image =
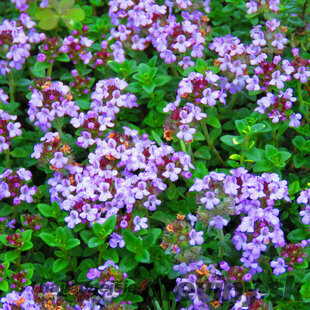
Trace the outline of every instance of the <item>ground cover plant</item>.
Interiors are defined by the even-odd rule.
[[[309,245],[310,241],[310,51],[310,4],[308,0],[204,0],[142,0],[11,0],[0,3],[0,308],[7,309],[157,309],[309,309],[310,299]]]

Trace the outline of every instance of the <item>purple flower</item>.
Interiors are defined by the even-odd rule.
[[[246,252],[242,253],[245,257],[249,256],[249,260],[255,260],[259,258],[262,251],[266,251],[267,247],[267,246],[256,239],[252,239],[254,240],[252,242],[247,244],[246,247]]]
[[[70,214],[71,215],[64,218],[65,222],[69,223],[68,224],[68,227],[72,229],[78,224],[81,223],[81,218],[80,220],[79,215],[77,211],[73,210],[71,210]]]
[[[162,177],[163,176],[166,178],[170,178],[171,181],[174,182],[178,179],[178,175],[181,171],[181,168],[175,167],[175,165],[174,163],[170,163],[166,165],[166,171],[162,173]]]
[[[12,138],[16,136],[21,136],[22,134],[22,130],[18,128],[22,127],[21,126],[21,124],[19,122],[15,123],[9,122],[7,125],[7,130],[9,131],[9,135],[11,139]]]
[[[187,266],[185,262],[183,262],[179,265],[174,265],[173,268],[174,270],[179,272],[183,275],[187,274],[187,273],[191,272],[192,269],[188,266]]]
[[[270,265],[271,265],[272,268],[274,268],[273,273],[276,275],[282,274],[286,272],[286,269],[287,265],[285,264],[285,260],[282,258],[278,258],[277,261],[271,261]]]
[[[248,8],[247,14],[249,14],[257,12],[257,2],[253,1],[255,0],[249,0],[251,1],[246,3],[246,7]]]
[[[134,229],[135,231],[139,231],[141,228],[146,229],[148,226],[147,221],[149,220],[145,217],[141,218],[139,216],[135,216],[135,218],[133,220],[133,224],[135,225]]]
[[[209,223],[210,226],[215,226],[217,229],[221,229],[228,224],[228,220],[224,219],[224,218],[218,215],[214,217],[213,218]]]
[[[109,241],[109,246],[112,248],[116,248],[118,245],[121,249],[122,248],[125,246],[125,241],[123,239],[122,235],[120,235],[116,233],[112,233],[111,235],[111,239]]]
[[[308,79],[310,76],[310,71],[304,66],[302,66],[298,68],[298,72],[294,74],[294,78],[298,80],[300,80],[301,83],[307,83]]]
[[[285,48],[284,43],[285,45],[288,41],[288,39],[287,38],[283,38],[283,35],[280,33],[278,33],[277,35],[276,33],[275,40],[271,42],[271,45],[278,48],[280,50],[284,49]]]
[[[81,147],[86,148],[89,146],[94,144],[95,142],[95,140],[93,140],[91,135],[90,133],[86,131],[83,131],[82,130],[80,138],[79,136],[77,140],[77,145]]]
[[[35,187],[31,187],[30,189],[27,185],[23,185],[20,189],[20,191],[21,195],[20,195],[19,199],[27,202],[28,203],[32,203],[33,201],[33,197],[32,197],[36,192],[37,188]]]
[[[9,96],[5,94],[3,90],[0,88],[0,101],[6,103],[4,104],[8,104],[7,100],[9,99]]]
[[[182,35],[178,35],[176,39],[176,43],[171,45],[171,46],[173,49],[177,49],[180,53],[185,53],[187,48],[191,46],[192,43],[188,42],[190,41],[186,41],[186,37],[185,36],[181,34]]]
[[[90,268],[87,274],[88,275],[86,275],[89,280],[95,280],[95,279],[100,277],[100,271],[97,270],[99,269],[94,268]]]
[[[183,139],[187,142],[192,140],[193,138],[193,134],[197,131],[193,128],[190,128],[189,125],[180,125],[179,127],[180,131],[176,135],[180,140]]]
[[[269,19],[266,23],[267,28],[272,32],[273,32],[279,27],[281,23],[275,18],[274,18],[270,21]]]
[[[255,74],[253,77],[254,78],[248,78],[246,81],[248,85],[245,87],[250,91],[256,91],[260,90],[259,79]]]
[[[85,204],[82,208],[83,211],[80,215],[80,216],[82,219],[86,219],[90,222],[94,221],[95,220],[97,215],[98,209],[94,208],[92,208],[89,204]]]
[[[284,87],[284,83],[283,82],[287,81],[287,77],[283,75],[282,75],[280,70],[278,70],[272,73],[272,80],[268,83],[271,85],[275,85],[278,89],[282,89]]]
[[[189,233],[189,235],[190,239],[189,244],[193,246],[198,245],[199,245],[203,244],[204,240],[203,235],[203,231],[198,232],[194,229],[192,229]]]
[[[160,53],[160,58],[164,59],[165,63],[170,64],[176,61],[177,58],[176,57],[171,50],[166,50]]]
[[[220,199],[217,198],[214,192],[208,191],[207,190],[204,197],[200,198],[201,203],[203,203],[205,205],[206,209],[210,210],[214,208],[214,206],[218,205],[220,203]]]
[[[100,266],[99,265],[98,270],[103,271],[107,269],[107,268],[111,266],[115,268],[117,271],[119,268],[120,267],[116,265],[115,262],[109,259],[110,260],[108,260],[104,263],[105,264]]]
[[[54,156],[50,161],[51,165],[53,165],[57,168],[60,169],[64,167],[68,162],[68,158],[64,157],[62,152],[56,152],[55,151]]]
[[[302,115],[299,113],[292,113],[294,114],[290,115],[290,119],[289,126],[294,127],[299,127],[301,124],[300,119],[301,121]]]
[[[310,207],[308,204],[305,209],[305,210],[299,212],[299,215],[302,216],[302,221],[305,225],[309,225],[310,223]]]
[[[212,91],[212,89],[210,88],[206,88],[203,92],[203,96],[205,96],[201,99],[201,103],[204,104],[208,104],[210,106],[214,106],[216,103],[216,99],[218,99],[219,95],[219,91]]]
[[[147,201],[145,201],[143,205],[149,210],[151,211],[155,211],[157,207],[157,205],[160,205],[161,203],[162,202],[158,199],[157,199],[156,195],[151,195],[149,196]]]
[[[1,153],[9,148],[9,144],[7,143],[6,142],[5,138],[2,136],[0,136],[0,153]]]
[[[196,64],[190,59],[192,58],[188,56],[184,56],[182,60],[178,62],[178,65],[182,67],[183,67],[184,71],[185,70],[190,67],[194,66]]]

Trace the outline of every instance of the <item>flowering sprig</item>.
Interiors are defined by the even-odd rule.
[[[13,122],[16,121],[17,117],[16,115],[11,115],[8,113],[0,109],[0,119],[1,117],[0,124],[0,154],[4,151],[8,150],[10,146],[11,142],[11,139],[17,136],[21,136],[22,134],[22,130],[20,129],[21,125],[19,122]]]
[[[6,169],[5,172],[0,175],[0,200],[7,198],[13,198],[13,205],[19,205],[23,201],[29,203],[33,203],[33,197],[37,191],[37,187],[35,186],[30,187],[26,184],[32,179],[32,173],[24,168],[19,168],[16,172],[10,169]]]
[[[32,92],[31,97],[29,101],[29,108],[27,112],[29,116],[30,121],[35,123],[33,125],[40,127],[42,131],[48,131],[51,127],[51,122],[57,118],[61,118],[65,115],[73,117],[77,117],[78,113],[79,107],[73,100],[72,94],[70,92],[70,88],[61,82],[52,82],[48,79],[44,78],[40,80],[35,80],[35,84],[30,88]]]

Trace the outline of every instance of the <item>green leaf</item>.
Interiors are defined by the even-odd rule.
[[[217,117],[213,115],[209,115],[205,120],[207,124],[213,127],[217,128],[221,128],[221,124]]]
[[[204,176],[208,174],[208,169],[207,169],[205,164],[201,161],[197,161],[195,165],[195,169],[192,174],[192,178],[201,178],[201,180]]]
[[[88,110],[90,106],[90,102],[89,100],[81,99],[76,99],[75,101],[76,103],[81,109]]]
[[[126,246],[126,248],[130,251],[134,253],[141,253],[143,249],[142,248],[142,240],[135,236],[133,232],[127,229],[126,229],[122,231],[123,238],[125,242]]]
[[[1,216],[6,217],[11,214],[13,213],[14,207],[10,206],[11,205],[6,204],[3,202],[0,203],[3,204],[3,205],[0,210],[0,212]]]
[[[156,85],[157,84],[153,83],[149,85],[142,85],[143,90],[147,93],[149,94],[153,93],[154,89],[155,89]]]
[[[52,247],[57,247],[61,245],[57,242],[55,242],[55,236],[51,234],[43,232],[41,233],[39,234],[41,235],[39,235],[42,240],[48,245]]]
[[[257,133],[262,133],[266,132],[266,128],[267,128],[265,124],[259,123],[257,124],[256,124],[252,126],[251,127],[251,132],[252,134]]]
[[[59,258],[58,259],[54,261],[53,266],[53,272],[56,273],[57,273],[61,271],[66,268],[69,264],[70,263],[66,260],[67,259]]]
[[[118,263],[119,259],[119,257],[116,249],[110,249],[108,250],[103,252],[102,254],[102,258],[106,260],[110,259],[112,260],[116,263]]]
[[[211,155],[210,148],[211,147],[203,146],[199,148],[194,154],[195,157],[198,158],[207,160],[211,159]]]
[[[303,301],[307,303],[310,302],[310,282],[306,282],[308,283],[303,284],[300,290],[300,293],[303,299]]]
[[[307,233],[302,229],[296,229],[292,231],[287,235],[287,238],[292,242],[296,242],[296,243],[307,238]]]
[[[244,138],[239,136],[227,135],[220,137],[220,140],[225,144],[232,147],[235,147],[243,143],[244,142]]]
[[[159,146],[160,146],[164,143],[163,142],[159,136],[158,136],[154,130],[152,130],[152,135],[155,141],[156,141]]]
[[[14,261],[18,258],[20,254],[18,250],[13,250],[15,251],[10,251],[6,252],[4,257],[6,262]]]
[[[171,76],[165,75],[159,75],[155,77],[154,82],[158,88],[158,86],[161,86],[167,83],[171,80]]]
[[[236,120],[235,123],[237,129],[240,134],[243,135],[249,133],[250,129],[250,127],[245,119],[241,119],[243,120]]]
[[[61,53],[54,59],[61,62],[69,62],[70,60],[70,59],[68,55],[69,54],[63,53]]]
[[[136,254],[135,259],[140,262],[143,263],[149,263],[151,262],[150,258],[150,254],[147,249],[142,249],[142,252],[138,254]]]
[[[115,227],[117,220],[117,215],[115,214],[113,215],[112,215],[103,223],[102,228],[104,230],[107,232],[108,232],[108,234],[112,233]]]
[[[62,17],[67,19],[69,20],[73,20],[74,22],[81,21],[85,18],[85,13],[83,9],[76,7],[66,11],[65,14],[62,15]]]
[[[143,247],[148,248],[149,248],[155,245],[158,238],[159,239],[160,237],[162,232],[160,228],[152,228],[147,234],[147,235],[143,237]]]
[[[306,159],[302,154],[296,154],[293,159],[293,161],[295,168],[299,168],[305,165],[307,161],[307,157]]]
[[[25,251],[31,249],[33,247],[33,243],[29,241],[26,241],[21,248],[21,251]]]
[[[295,194],[300,191],[300,184],[298,180],[295,180],[294,182],[289,185],[289,195],[291,196]]]
[[[72,238],[72,239],[67,240],[65,247],[66,250],[69,250],[79,245],[80,244],[80,240],[76,238]]]
[[[65,253],[62,251],[55,251],[54,253],[57,257],[62,258],[66,257],[66,253]]]
[[[24,148],[20,147],[16,147],[18,148],[14,148],[12,152],[10,153],[12,157],[19,158],[23,158],[28,156],[29,155]]]
[[[249,150],[245,152],[245,157],[250,160],[254,160],[252,161],[256,162],[260,161],[263,156],[264,152],[263,150],[258,149],[254,147]]]
[[[271,145],[266,145],[265,148],[265,152],[266,158],[272,161],[275,155],[279,153],[278,149],[275,147]]]
[[[168,275],[171,269],[171,268],[170,264],[168,260],[164,258],[159,259],[161,260],[156,260],[154,263],[154,267],[155,271],[159,273],[161,275]]]
[[[60,17],[56,16],[54,17],[53,17],[46,19],[40,21],[38,26],[43,30],[49,30],[53,29],[57,26],[59,18]]]
[[[63,13],[67,10],[71,8],[74,4],[75,1],[73,0],[61,0],[59,3],[58,7],[60,12]]]
[[[38,204],[37,207],[39,211],[43,216],[48,218],[50,217],[54,217],[52,207],[46,204]]]
[[[280,151],[280,153],[284,162],[285,161],[287,160],[292,156],[290,152],[284,151]]]
[[[176,187],[175,183],[173,183],[171,182],[169,186],[166,190],[166,195],[168,199],[169,200],[173,200],[175,197],[177,190],[176,192]]]
[[[262,161],[257,162],[254,166],[253,168],[254,172],[270,171],[273,167],[269,162],[265,160],[260,160]]]
[[[138,264],[138,263],[135,259],[135,258],[132,254],[128,253],[120,262],[120,269],[122,272],[126,272],[126,273],[134,269]]]
[[[7,281],[6,280],[2,280],[0,283],[0,291],[7,292],[9,290],[9,286]]]
[[[91,237],[93,238],[89,239],[88,243],[88,247],[90,248],[94,248],[102,245],[104,242],[103,240],[97,237]]]
[[[80,232],[80,235],[82,239],[84,242],[84,243],[88,244],[88,241],[94,236],[93,232],[86,230],[84,230]]]
[[[30,230],[25,230],[23,233],[22,231],[22,235],[23,241],[30,241],[32,236],[32,230],[28,229]]]

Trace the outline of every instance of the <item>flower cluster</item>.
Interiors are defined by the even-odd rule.
[[[42,41],[42,45],[39,46],[39,51],[41,52],[37,54],[37,60],[38,62],[42,62],[46,61],[50,63],[53,63],[55,58],[59,55],[59,49],[61,45],[61,41],[59,37],[52,37],[54,38],[49,37],[45,37]]]
[[[251,0],[245,4],[248,9],[247,14],[257,13],[258,12],[262,12],[270,10],[276,13],[280,10],[279,9],[280,0],[265,0],[261,1]]]
[[[25,183],[31,180],[32,176],[31,172],[24,168],[20,168],[16,172],[6,168],[5,172],[0,175],[0,200],[12,197],[14,205],[20,205],[21,201],[25,201],[28,203],[33,203],[33,197],[38,189],[34,186],[30,187]]]
[[[187,261],[194,260],[198,258],[198,254],[200,249],[199,245],[203,244],[204,240],[202,231],[197,232],[185,219],[185,216],[181,214],[177,214],[177,219],[172,221],[167,224],[164,232],[162,241],[161,246],[167,253],[172,253],[176,254],[175,259],[182,262]],[[182,275],[188,268],[183,264],[174,266],[174,270],[181,272]]]
[[[29,106],[28,113],[30,121],[35,123],[33,125],[40,127],[42,131],[48,131],[51,127],[51,122],[55,120],[56,117],[61,118],[65,115],[73,117],[77,117],[79,108],[74,101],[72,101],[73,98],[70,92],[70,88],[61,82],[52,82],[45,78],[39,80],[35,80],[34,86],[29,87],[32,91],[31,98],[29,101]]]
[[[223,73],[222,79],[227,80],[224,87],[232,94],[240,91],[246,86],[246,90],[257,92],[266,92],[266,96],[260,98],[257,102],[258,107],[254,110],[262,114],[266,114],[275,123],[289,119],[289,126],[296,127],[300,126],[301,113],[293,113],[292,107],[296,99],[293,95],[293,89],[285,87],[287,83],[293,79],[300,80],[301,83],[306,83],[310,77],[309,60],[300,57],[298,48],[293,49],[292,52],[295,59],[291,61],[283,59],[281,55],[288,41],[285,37],[286,27],[280,27],[280,22],[275,18],[266,22],[266,31],[262,31],[262,25],[256,26],[249,32],[253,42],[249,45],[243,44],[238,38],[230,35],[214,39],[209,48],[217,53],[220,57],[215,60],[215,65],[217,65]],[[248,74],[248,67],[254,68],[254,74],[251,78]],[[268,59],[268,53],[272,53],[277,54],[272,59]]]
[[[19,122],[13,122],[17,119],[17,115],[11,115],[8,113],[0,109],[0,154],[4,151],[8,150],[11,143],[11,139],[17,136],[21,136],[22,134],[22,130],[20,129],[21,125]]]
[[[94,42],[93,40],[89,39],[86,35],[88,29],[87,25],[83,27],[83,32],[81,33],[75,30],[74,30],[72,34],[67,37],[66,36],[63,40],[62,45],[59,49],[59,52],[68,55],[73,64],[77,64],[78,60],[82,60],[84,64],[88,64],[92,58],[92,54],[89,50],[89,49]]]
[[[205,74],[195,72],[191,72],[187,78],[183,78],[179,84],[175,102],[169,104],[162,110],[165,112],[173,112],[166,120],[164,126],[164,136],[168,141],[172,139],[172,133],[177,132],[176,136],[180,139],[184,139],[186,142],[190,142],[193,138],[193,134],[197,131],[194,127],[198,125],[199,121],[207,117],[207,114],[202,112],[205,106],[210,107],[216,105],[218,101],[225,105],[227,95],[225,89],[225,80],[222,84],[221,77],[210,71],[206,71]],[[179,107],[182,98],[187,101],[185,107]]]
[[[90,107],[90,109],[86,114],[82,112],[71,119],[71,123],[76,129],[81,127],[85,129],[81,133],[80,137],[78,138],[77,143],[80,147],[87,148],[95,142],[95,138],[102,135],[108,128],[115,127],[113,122],[122,107],[129,108],[138,107],[136,96],[131,93],[123,92],[128,85],[125,81],[118,78],[111,78],[106,80],[101,80],[96,83],[95,89],[91,96],[92,101]]]
[[[29,5],[27,3],[28,0],[10,0],[11,2],[15,4],[16,9],[17,9],[22,12],[26,11],[29,7]],[[41,8],[45,8],[49,6],[49,0],[41,0],[40,2],[40,6]]]
[[[209,20],[204,14],[196,9],[201,7],[206,13],[210,12],[209,1],[200,2],[182,1],[166,1],[164,5],[159,5],[152,1],[148,1],[144,3],[128,1],[124,4],[117,0],[109,1],[109,14],[111,21],[116,27],[111,30],[110,40],[114,39],[116,42],[111,46],[114,50],[114,54],[117,49],[120,54],[124,47],[134,50],[145,50],[151,43],[158,52],[161,58],[168,64],[174,63],[179,59],[178,65],[185,69],[195,64],[190,58],[202,58],[205,40],[204,36],[206,32],[210,32],[210,27],[206,24]],[[178,21],[172,11],[174,7],[182,10],[182,21]]]
[[[89,165],[81,166],[68,164],[63,171],[57,171],[52,178],[48,180],[52,201],[57,201],[62,209],[70,212],[70,216],[66,217],[65,220],[70,228],[82,222],[85,223],[102,222],[111,215],[119,213],[125,208],[127,213],[131,213],[134,207],[144,208],[154,211],[160,202],[156,196],[168,186],[163,182],[169,179],[174,182],[182,175],[189,179],[191,175],[189,171],[190,164],[190,157],[182,152],[174,152],[170,146],[164,145],[157,147],[154,142],[150,141],[147,134],[140,137],[136,131],[124,126],[124,133],[110,132],[104,140],[95,139],[95,150],[88,155]],[[53,159],[63,168],[66,164],[63,160],[68,159],[60,152],[56,152]],[[136,230],[146,224],[140,219],[134,217],[133,222]]]
[[[306,225],[309,225],[310,223],[310,189],[308,189],[301,192],[299,197],[297,199],[297,203],[302,204],[306,205],[305,206],[304,210],[300,211],[299,213],[302,218],[302,223]]]
[[[38,159],[41,166],[48,164],[50,165],[50,169],[56,171],[65,168],[70,165],[74,165],[76,164],[73,160],[71,153],[70,147],[65,143],[60,140],[59,133],[54,133],[48,132],[40,139],[41,143],[34,145],[34,151],[31,155],[32,158]]]
[[[127,278],[127,274],[119,272],[119,266],[115,264],[112,260],[107,260],[105,264],[97,268],[91,268],[87,274],[87,278],[93,281],[97,279],[101,288],[98,290],[99,294],[103,296],[105,302],[110,302],[114,298],[118,297],[119,295],[123,293],[123,281]],[[114,288],[110,291],[110,288]]]
[[[30,56],[31,44],[38,43],[45,38],[45,33],[37,33],[34,27],[35,23],[31,19],[26,13],[21,13],[18,21],[5,19],[0,26],[0,52],[5,55],[5,60],[0,60],[0,74],[5,75],[13,69],[20,70],[28,57]]]
[[[274,173],[265,173],[261,176],[251,175],[245,168],[240,168],[230,171],[232,175],[227,175],[213,172],[206,176],[201,180],[196,178],[194,184],[189,191],[197,191],[199,202],[202,206],[198,211],[198,219],[202,220],[207,225],[214,226],[218,229],[221,229],[229,223],[222,215],[233,214],[241,216],[241,223],[236,229],[232,239],[237,250],[243,250],[243,256],[241,260],[245,267],[249,269],[249,273],[253,275],[261,271],[258,261],[262,252],[267,250],[268,244],[272,243],[277,247],[285,245],[284,234],[280,227],[279,213],[279,209],[274,208],[276,201],[283,200],[290,201],[288,194],[287,181],[281,181],[278,175]]]
[[[40,309],[39,305],[35,302],[33,288],[30,286],[26,286],[23,292],[19,293],[15,291],[13,291],[5,296],[5,297],[1,298],[1,302],[3,307],[3,309],[29,309],[38,310]]]

